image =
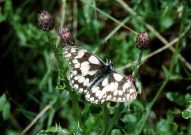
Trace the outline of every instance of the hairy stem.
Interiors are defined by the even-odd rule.
[[[140,50],[139,56],[137,60],[137,63],[135,69],[133,73],[133,78],[135,79],[137,76],[139,68],[141,64],[141,59],[143,55],[143,50]]]
[[[79,105],[77,101],[77,97],[75,93],[72,90],[69,84],[69,82],[66,75],[67,71],[67,67],[62,66],[67,64],[66,63],[65,60],[64,60],[62,55],[59,54],[62,54],[62,48],[59,46],[55,46],[57,45],[57,41],[56,44],[54,44],[51,46],[53,51],[58,63],[58,68],[60,72],[61,78],[62,78],[65,85],[66,85],[68,92],[69,90],[69,95],[70,95],[73,106],[73,112],[76,119],[77,119],[79,128],[82,133],[82,134],[86,135],[87,133],[84,127],[83,123],[81,119],[81,111]]]

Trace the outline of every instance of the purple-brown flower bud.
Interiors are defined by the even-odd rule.
[[[38,16],[38,24],[41,29],[45,31],[49,31],[53,29],[54,26],[52,17],[49,13],[48,11],[41,11],[40,15],[39,13]]]
[[[67,46],[71,46],[75,44],[75,40],[72,36],[70,31],[69,28],[65,27],[61,28],[63,29],[60,29],[58,33],[60,37],[61,43],[63,47]]]
[[[136,44],[137,42],[136,47],[142,50],[145,50],[149,48],[150,42],[150,37],[147,32],[140,32],[137,37],[136,42]]]

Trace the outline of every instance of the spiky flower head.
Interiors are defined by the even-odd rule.
[[[137,42],[136,47],[142,50],[145,50],[149,48],[150,44],[150,37],[148,33],[146,32],[140,32],[137,37],[136,42],[136,44]]]
[[[69,29],[70,28],[65,27],[61,28],[58,32],[58,33],[60,37],[61,43],[63,47],[68,46],[74,45],[75,43],[75,41]]]
[[[41,29],[45,31],[48,31],[52,30],[54,26],[52,17],[49,13],[48,11],[41,11],[38,15],[38,24]]]

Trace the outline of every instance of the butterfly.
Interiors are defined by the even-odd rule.
[[[97,103],[102,103],[107,101],[120,102],[130,102],[136,99],[137,94],[135,86],[133,84],[132,80],[120,73],[113,69],[111,61],[104,63],[99,57],[84,49],[76,46],[67,46],[63,48],[63,54],[64,56],[67,60],[70,66],[70,70],[68,76],[68,78],[72,87],[79,92],[85,94],[85,98],[92,103],[99,104]]]

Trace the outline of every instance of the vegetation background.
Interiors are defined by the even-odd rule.
[[[0,73],[0,124],[1,134],[9,135],[30,134],[89,134],[93,135],[98,134],[105,134],[120,135],[124,134],[161,135],[191,135],[191,129],[191,52],[191,1],[185,0],[115,0],[111,1],[107,0],[52,0],[46,1],[28,0],[22,1],[0,0],[0,64],[1,68]],[[116,68],[127,75],[132,73],[134,67],[132,63],[137,60],[140,50],[136,48],[136,38],[138,32],[147,31],[151,36],[150,49],[143,52],[143,61],[139,71],[139,75],[135,82],[139,94],[137,98],[130,106],[125,104],[121,109],[119,104],[109,103],[102,105],[93,105],[86,101],[82,95],[75,92],[71,92],[73,97],[68,93],[68,89],[63,84],[62,78],[58,69],[58,63],[51,48],[57,34],[56,32],[62,24],[69,27],[76,40],[77,44],[90,51],[95,53],[104,60],[107,58],[112,60]],[[55,19],[55,30],[48,32],[44,32],[38,28],[37,15],[41,10],[46,10],[50,12]],[[108,44],[103,44],[106,40]]]

